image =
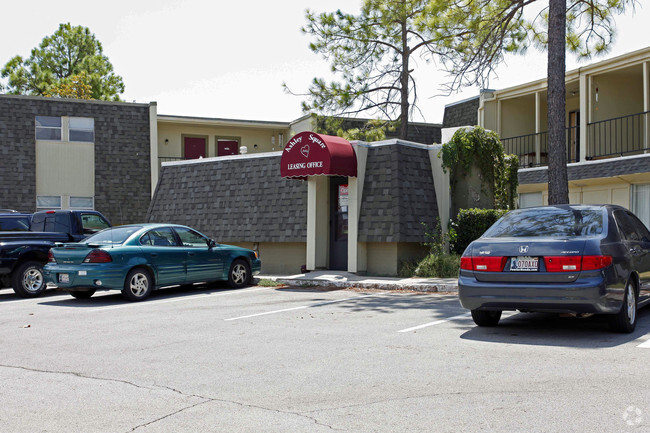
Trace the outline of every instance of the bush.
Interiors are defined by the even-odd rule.
[[[452,221],[449,229],[450,249],[451,253],[462,254],[468,245],[474,240],[478,238],[493,224],[508,211],[500,209],[461,209],[457,216],[456,221]]]
[[[439,220],[433,230],[423,223],[425,231],[425,236],[429,240],[423,244],[429,248],[429,254],[420,261],[412,261],[400,263],[398,275],[402,277],[412,277],[414,276],[428,278],[450,278],[458,276],[460,261],[459,255],[448,254],[446,248],[447,236],[442,234]]]

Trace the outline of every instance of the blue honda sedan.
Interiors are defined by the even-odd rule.
[[[459,277],[459,298],[462,306],[470,310],[475,323],[480,326],[497,326],[503,310],[609,315],[612,329],[619,332],[633,332],[637,323],[637,308],[650,303],[650,232],[636,216],[623,207],[611,205],[558,205],[522,209],[509,212],[484,233],[482,237],[471,243],[462,256]]]
[[[99,289],[120,290],[125,298],[132,301],[140,301],[147,298],[152,290],[163,286],[192,284],[197,282],[226,281],[231,287],[238,288],[250,284],[253,275],[259,273],[261,265],[257,252],[243,248],[220,244],[189,227],[169,224],[139,224],[109,228],[87,238],[83,242],[66,244],[50,250],[48,263],[43,270],[46,282],[55,284],[58,288],[68,290],[75,298],[89,298]]]

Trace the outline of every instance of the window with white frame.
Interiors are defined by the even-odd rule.
[[[40,116],[36,116],[35,122],[36,130],[35,135],[37,140],[43,140],[62,141],[62,117]]]
[[[82,142],[94,142],[94,118],[69,117],[69,141]]]
[[[36,116],[35,120],[36,128],[36,140],[53,141],[87,142],[94,143],[94,119],[82,117],[68,117]]]
[[[630,206],[633,213],[648,227],[650,227],[650,184],[636,184],[631,186],[631,195]]]
[[[37,196],[36,200],[36,204],[37,210],[43,210],[60,209],[62,208],[61,203],[62,203],[61,196]]]
[[[70,209],[93,210],[94,208],[94,201],[93,197],[77,197],[71,196],[69,199],[69,205]]]
[[[521,193],[519,196],[519,208],[525,208],[538,206],[542,206],[542,192],[534,192],[530,193]]]

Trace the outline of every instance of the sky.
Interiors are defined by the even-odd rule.
[[[4,3],[2,7],[2,23],[0,30],[0,68],[15,55],[27,57],[45,36],[53,34],[62,22],[88,27],[101,43],[117,74],[123,77],[126,88],[122,100],[146,103],[156,100],[159,114],[253,120],[290,121],[302,116],[301,97],[285,93],[282,88],[283,81],[296,93],[306,92],[313,77],[332,78],[327,62],[308,48],[310,39],[299,30],[305,23],[305,10],[359,12],[361,0],[285,0],[278,2],[263,0],[234,1],[228,0],[116,0],[109,2],[30,0]],[[440,86],[449,80],[445,73],[419,61],[417,73],[420,114],[412,120],[442,123],[445,105],[478,95],[479,88],[466,88],[451,95],[444,95]],[[617,37],[608,54],[588,62],[579,63],[571,55],[567,55],[567,70],[650,46],[650,0],[640,0],[635,14],[616,17]],[[500,89],[546,77],[546,54],[530,48],[525,56],[508,56],[490,82],[490,88]]]

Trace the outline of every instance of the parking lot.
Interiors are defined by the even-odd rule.
[[[497,328],[477,328],[453,295],[384,291],[337,290],[259,286],[236,290],[219,285],[184,290],[173,288],[156,291],[146,302],[128,303],[116,292],[100,292],[86,301],[52,290],[37,299],[18,299],[9,288],[0,290],[0,337],[2,352],[0,363],[0,432],[319,432],[323,431],[541,432],[633,432],[650,431],[650,381],[645,374],[650,361],[650,309],[640,310],[637,331],[628,335],[612,334],[602,316],[579,319],[540,314],[506,313]]]

